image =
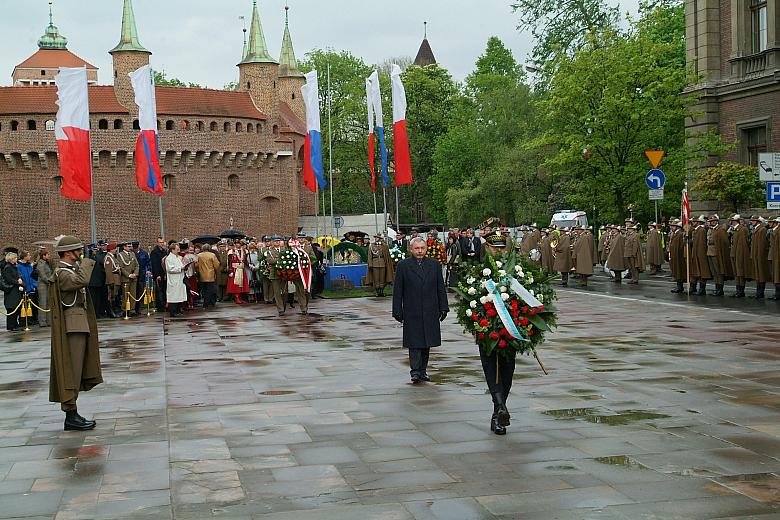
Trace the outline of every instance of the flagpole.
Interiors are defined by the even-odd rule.
[[[378,221],[377,208],[377,204],[376,193],[377,192],[373,191],[374,214],[375,226],[375,233],[379,233]]]
[[[91,194],[90,201],[91,227],[91,231],[92,243],[96,243],[97,241],[96,214],[93,173],[92,164],[91,135],[90,137],[90,162],[89,160],[90,168],[90,190]]]
[[[383,182],[383,202],[384,206],[383,223],[383,230],[387,228],[387,207],[386,192],[386,188]]]
[[[158,194],[158,205],[160,224],[160,236],[164,238],[165,240],[165,231],[163,211],[162,196]]]
[[[329,148],[329,173],[330,195],[330,208],[331,226],[335,227],[333,201],[333,169],[332,146],[332,98],[330,74],[331,68],[330,63],[328,63],[327,72],[327,81],[328,101],[327,105],[328,113],[328,132],[329,136],[328,140]],[[334,263],[334,252],[331,246],[331,262]],[[335,241],[335,232],[332,235]]]
[[[396,221],[395,223],[396,231],[400,231],[400,223],[399,202],[399,192],[397,184],[395,187],[395,192],[396,214]]]

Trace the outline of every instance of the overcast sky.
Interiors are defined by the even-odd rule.
[[[488,37],[496,35],[511,49],[518,61],[523,62],[533,45],[530,36],[516,31],[516,17],[509,6],[511,0],[393,0],[389,2],[354,0],[290,0],[290,27],[296,55],[300,60],[307,51],[317,48],[345,49],[372,64],[394,56],[415,56],[423,36],[423,22],[428,20],[428,38],[438,62],[449,70],[456,80],[462,80],[473,68],[475,60],[484,50]],[[182,80],[217,89],[236,79],[242,48],[242,22],[238,16],[245,16],[248,26],[251,16],[252,0],[133,0],[140,42],[152,53],[152,66]],[[123,0],[54,0],[54,22],[68,41],[68,49],[99,68],[99,83],[110,83],[112,72],[109,50],[118,44]],[[37,42],[48,22],[48,0],[0,0],[0,86],[10,85],[13,68],[37,50]],[[284,20],[284,0],[259,1],[262,24],[271,55],[278,59]],[[621,1],[625,9],[636,9],[636,0]]]

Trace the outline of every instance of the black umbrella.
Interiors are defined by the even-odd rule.
[[[220,237],[213,235],[200,235],[193,239],[192,242],[194,244],[215,244],[220,241]]]
[[[348,235],[352,235],[357,238],[361,238],[361,239],[369,235],[365,232],[359,231],[351,231],[344,234],[345,239]]]
[[[231,239],[241,239],[246,237],[246,235],[245,234],[241,232],[236,230],[231,229],[223,232],[219,235],[220,238]]]

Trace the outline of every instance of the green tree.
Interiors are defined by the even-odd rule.
[[[166,86],[171,86],[193,88],[201,88],[200,84],[190,83],[186,83],[176,78],[168,78],[165,71],[160,71],[152,70],[153,80],[155,85]]]
[[[693,185],[693,190],[702,197],[728,203],[729,209],[736,213],[742,210],[752,207],[762,201],[764,185],[758,178],[756,167],[746,165],[738,163],[724,161],[715,166],[698,171],[697,178]]]

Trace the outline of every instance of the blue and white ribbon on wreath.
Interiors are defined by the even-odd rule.
[[[495,307],[496,311],[504,326],[512,337],[521,341],[529,342],[529,341],[517,328],[511,317],[499,290],[494,281],[489,279],[485,280],[484,284],[488,291],[494,295]]]

